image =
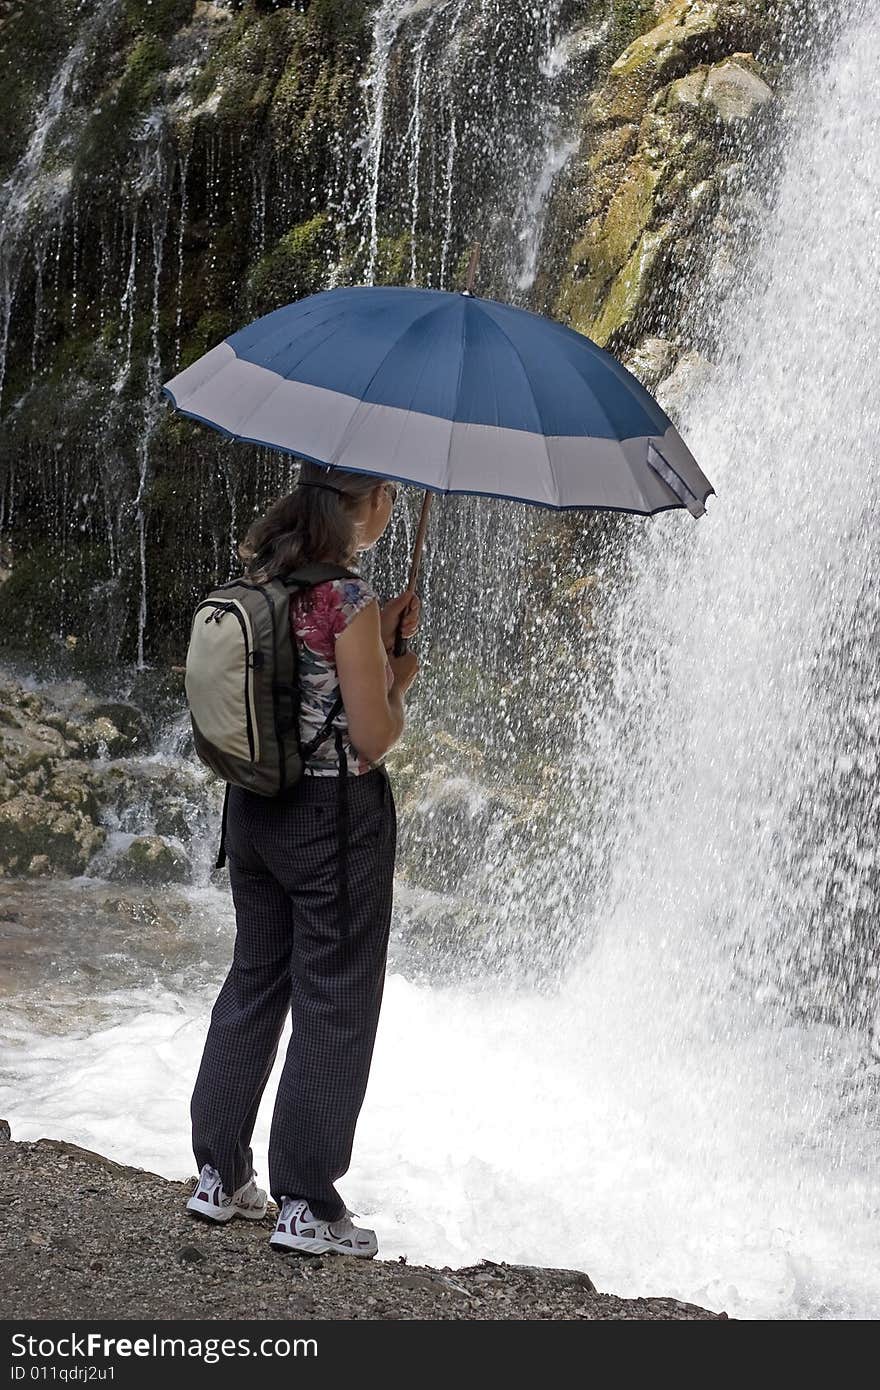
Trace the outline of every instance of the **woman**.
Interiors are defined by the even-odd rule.
[[[269,1187],[280,1212],[270,1243],[277,1248],[372,1257],[378,1252],[375,1232],[356,1227],[334,1184],[349,1168],[355,1128],[366,1088],[383,992],[396,846],[396,809],[383,758],[404,731],[404,697],[419,669],[414,654],[392,655],[400,614],[404,637],[416,632],[420,602],[410,591],[380,607],[372,586],[359,577],[326,581],[291,598],[290,622],[300,661],[302,743],[314,738],[341,693],[344,706],[334,722],[335,739],[328,738],[305,757],[303,777],[281,798],[266,798],[237,786],[230,787],[225,844],[237,925],[232,967],[216,1001],[191,1104],[194,1152],[202,1174],[187,1209],[215,1221],[265,1216],[268,1195],[255,1184],[250,1138],[288,1010],[292,1013],[292,1034],[275,1101],[269,1144]],[[240,551],[248,575],[261,582],[319,560],[349,568],[359,552],[373,547],[388,525],[398,486],[367,475],[326,470],[304,462],[295,492],[281,499],[251,528]],[[340,837],[336,798],[345,790],[345,835]],[[337,913],[342,862],[346,884],[344,919]]]

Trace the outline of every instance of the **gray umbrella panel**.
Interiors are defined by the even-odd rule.
[[[549,436],[524,430],[449,420],[439,416],[366,401],[333,390],[288,379],[238,356],[224,341],[167,383],[165,389],[178,409],[241,440],[265,444],[323,464],[399,479],[441,493],[475,493],[515,499],[551,508],[596,508],[649,514],[684,505],[696,517],[705,514],[705,499],[715,491],[673,426],[664,433],[621,440],[578,436]]]

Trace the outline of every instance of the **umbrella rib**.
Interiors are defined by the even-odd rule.
[[[487,318],[508,343],[522,369],[523,374],[535,411],[539,424],[541,424],[541,416],[526,366],[516,345],[502,326],[491,314],[487,314]],[[558,487],[553,474],[552,463],[547,442],[547,437],[542,427],[538,436],[541,440],[544,448],[547,465],[547,470],[556,505],[560,502]]]
[[[451,471],[451,458],[458,403],[463,375],[466,322],[466,307],[461,310],[461,345],[459,357],[459,364],[457,380],[452,405],[445,471],[445,490],[447,495],[451,490],[449,486]]]
[[[355,398],[356,402],[355,408],[346,424],[345,430],[334,451],[337,456],[347,445],[348,433],[360,406],[364,404],[373,404],[364,401],[364,397],[378,374],[391,354],[396,350],[405,333],[394,340],[375,368],[363,389],[360,398]],[[444,304],[431,306],[411,320],[404,332],[408,333],[416,323],[420,322],[425,318],[448,307]]]
[[[376,367],[365,386],[360,397],[323,387],[339,398],[346,396],[354,402],[354,407],[345,425],[342,437],[337,444],[334,452],[338,453],[340,448],[344,445],[347,433],[360,405],[364,403],[363,397],[387,359],[394,350],[400,339],[396,339],[389,347]],[[239,423],[235,433],[240,436],[242,429],[257,411],[264,406],[271,397],[283,384],[297,379],[275,373],[273,368],[265,368],[278,378],[272,387]],[[428,314],[436,312],[440,306],[432,306],[411,321],[409,328]],[[327,339],[325,338],[319,346],[323,346]]]
[[[554,361],[560,364],[569,372],[574,374],[581,390],[588,392],[596,408],[610,431],[609,441],[617,446],[619,456],[637,487],[641,488],[642,484],[625,451],[609,416],[603,405],[599,395],[582,375],[576,364],[571,361],[564,353],[560,353]],[[586,339],[592,346],[597,347],[591,340]],[[577,436],[584,439],[590,436]],[[604,348],[599,351],[604,352]]]

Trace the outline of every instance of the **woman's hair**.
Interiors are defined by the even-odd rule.
[[[383,479],[372,475],[325,468],[303,461],[299,476],[299,483],[324,483],[341,490],[342,496],[326,487],[300,487],[275,501],[265,514],[253,522],[239,548],[239,554],[250,577],[262,583],[312,562],[328,562],[348,566],[354,559],[357,540],[355,514],[361,502]]]

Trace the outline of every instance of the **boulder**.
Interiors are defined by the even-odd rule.
[[[657,270],[674,234],[672,224],[664,224],[643,234],[626,264],[616,278],[606,298],[600,316],[590,325],[589,334],[600,346],[605,346],[613,335],[624,329],[631,329],[647,299]]]
[[[158,836],[143,836],[135,838],[123,852],[113,859],[104,872],[105,877],[114,881],[156,884],[190,882],[192,874],[190,861],[182,849]]]
[[[758,72],[750,54],[736,54],[710,68],[701,92],[701,100],[714,110],[720,120],[725,124],[748,121],[764,108],[773,98],[773,91]]]
[[[715,370],[714,365],[694,351],[683,354],[673,371],[657,388],[656,397],[663,410],[674,420],[681,420],[689,402],[711,377]]]
[[[696,3],[692,0],[674,0],[662,10],[662,21],[648,32],[637,37],[614,62],[605,83],[589,104],[589,115],[596,124],[603,125],[640,119],[652,94],[660,87],[686,75],[691,68],[703,58],[715,55],[723,44],[722,3]]]
[[[148,752],[150,740],[149,726],[144,715],[136,706],[120,702],[104,702],[91,707],[82,721],[77,724],[68,726],[70,735],[74,737],[85,757],[115,758],[135,751]]]
[[[70,810],[76,810],[96,821],[99,816],[98,800],[95,794],[91,769],[86,762],[72,759],[56,763],[49,772],[45,787],[45,795]]]
[[[0,748],[12,779],[22,779],[29,773],[39,768],[48,766],[54,759],[66,757],[71,751],[70,746],[58,730],[32,720],[22,719],[17,726],[5,723],[0,734]]]
[[[646,337],[624,360],[624,364],[647,389],[653,390],[659,382],[670,374],[674,366],[678,350],[675,344],[668,339],[657,337]]]
[[[0,805],[0,875],[17,876],[51,873],[80,874],[105,841],[105,832],[80,810],[61,806],[50,799],[27,792],[20,792]]]

